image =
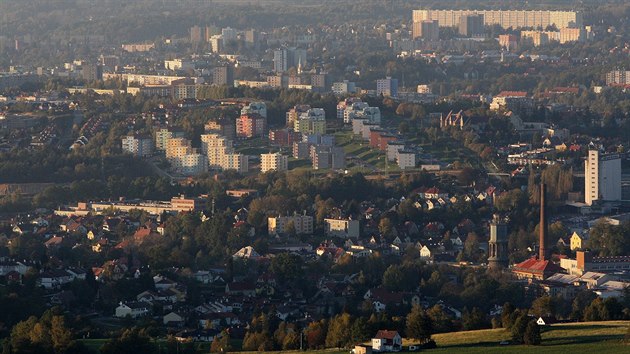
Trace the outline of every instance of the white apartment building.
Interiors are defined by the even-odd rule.
[[[360,223],[358,220],[346,219],[324,219],[326,235],[331,236],[343,238],[358,238],[360,234]]]
[[[172,138],[167,140],[166,153],[166,157],[174,170],[184,175],[196,175],[207,171],[208,167],[207,158],[192,148],[190,140],[183,138]]]
[[[415,152],[407,150],[398,150],[397,153],[396,160],[399,167],[401,169],[415,168],[416,166],[416,156]]]
[[[156,150],[165,151],[167,146],[168,139],[175,138],[183,138],[185,134],[183,131],[178,131],[168,128],[162,128],[157,130],[155,134],[155,146]]]
[[[152,155],[153,151],[153,140],[149,137],[145,137],[134,135],[130,135],[122,138],[122,150],[131,154],[138,157],[144,157]]]
[[[341,82],[337,82],[333,83],[332,88],[332,92],[337,95],[348,94],[352,94],[357,92],[356,83],[345,80]]]
[[[292,222],[296,234],[313,234],[313,217],[306,215],[293,215],[295,216],[290,216],[268,217],[268,231],[270,235],[277,234],[283,234],[288,230],[286,229]]]
[[[288,171],[288,157],[279,153],[269,153],[267,154],[261,154],[261,172],[265,173],[269,171]]]
[[[248,157],[245,155],[235,153],[232,141],[221,135],[214,133],[210,134],[205,134],[201,135],[201,146],[202,152],[206,159],[209,168],[225,170],[235,170],[240,173],[244,173],[248,171],[249,167],[248,161]]]
[[[185,70],[194,69],[195,67],[193,63],[189,60],[183,59],[174,59],[170,60],[165,60],[164,62],[164,66],[166,70],[174,70],[172,71],[181,70]]]
[[[621,158],[619,154],[603,154],[597,149],[589,149],[587,160],[585,162],[585,204],[590,205],[599,200],[608,201],[617,201],[621,200]]]

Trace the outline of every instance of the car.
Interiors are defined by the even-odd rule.
[[[509,341],[505,340],[503,342],[502,340],[499,344],[503,346],[505,345],[509,345],[510,343]]]

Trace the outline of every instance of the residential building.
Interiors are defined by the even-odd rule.
[[[585,248],[586,248],[586,242],[588,239],[588,234],[583,234],[581,235],[574,231],[570,238],[570,248],[572,251],[581,250]]]
[[[621,156],[618,154],[603,154],[595,147],[589,149],[587,158],[585,162],[585,204],[590,205],[597,201],[617,201],[621,200]]]
[[[305,49],[295,48],[282,48],[274,51],[273,64],[274,71],[277,73],[282,73],[293,67],[297,67],[299,66],[304,67],[307,63],[307,55]]]
[[[167,70],[177,71],[178,70],[193,70],[195,67],[193,63],[189,60],[183,59],[174,59],[170,60],[165,60],[164,63],[164,68]]]
[[[150,310],[151,304],[147,302],[141,301],[136,302],[129,302],[125,303],[121,302],[115,310],[115,317],[122,318],[128,317],[133,318],[137,318],[147,316],[150,314]]]
[[[330,236],[344,238],[358,238],[360,234],[360,223],[358,220],[346,219],[330,219],[326,218],[328,219],[324,219],[326,236]]]
[[[287,232],[287,227],[292,226],[295,234],[313,234],[313,217],[306,215],[295,215],[289,216],[268,217],[268,231],[270,235],[279,234],[283,234]]]
[[[145,157],[153,155],[153,141],[150,137],[146,136],[134,135],[129,135],[122,138],[122,148],[123,152],[127,152],[137,157]]]
[[[458,29],[458,33],[463,36],[468,37],[483,37],[485,32],[484,27],[484,14],[469,14],[460,16]]]
[[[263,102],[250,102],[248,105],[244,106],[241,110],[241,115],[250,114],[252,113],[257,114],[265,118],[267,118],[267,108],[265,103]]]
[[[345,155],[343,148],[339,147],[319,145],[310,145],[310,156],[312,163],[312,168],[317,170],[322,169],[329,169],[338,170],[345,169]]]
[[[248,170],[248,157],[245,155],[235,153],[232,142],[230,139],[215,133],[201,135],[201,143],[202,153],[205,155],[208,162],[209,168],[213,169],[228,170],[235,170],[240,173],[246,173]]]
[[[257,113],[246,113],[237,118],[236,123],[236,136],[240,138],[250,138],[264,136],[266,131],[266,118],[261,115]]]
[[[230,87],[234,85],[234,80],[233,67],[229,65],[222,66],[213,68],[212,73],[212,83],[218,86],[222,86],[226,85]]]
[[[233,141],[236,137],[236,128],[235,121],[227,118],[221,118],[221,119],[209,121],[204,125],[204,131],[207,133],[215,133],[220,135],[224,137],[229,140]]]
[[[184,138],[172,138],[167,140],[166,153],[166,157],[174,170],[184,175],[196,175],[207,171],[208,167],[207,157],[201,154],[197,153],[196,149],[193,149],[189,140]]]
[[[356,85],[354,82],[351,82],[347,80],[343,80],[342,82],[337,82],[333,83],[332,88],[333,93],[337,95],[349,94],[353,94],[357,92]]]
[[[382,95],[388,97],[398,97],[398,80],[390,77],[386,77],[385,79],[381,79],[377,80],[376,91],[376,96]]]
[[[455,27],[459,25],[461,16],[472,15],[483,15],[484,21],[484,25],[489,26],[498,25],[505,29],[526,27],[535,28],[546,28],[550,26],[554,26],[558,28],[577,27],[583,27],[583,16],[581,12],[571,11],[528,10],[412,10],[413,22],[420,22],[426,20],[437,20],[440,27]]]
[[[515,35],[511,34],[501,34],[503,35],[499,35],[499,46],[504,49],[508,51],[513,51],[518,49],[518,39]]]
[[[423,20],[421,21],[412,23],[412,38],[415,39],[420,38],[429,41],[439,41],[439,22],[436,20]]]
[[[89,82],[99,80],[103,80],[103,67],[99,64],[85,64],[83,65],[82,66],[82,77],[84,80]]]
[[[615,70],[608,72],[606,75],[606,83],[608,86],[619,85],[630,85],[630,71],[622,70]]]
[[[516,112],[531,113],[534,107],[534,103],[532,98],[528,96],[527,92],[517,91],[503,91],[495,96],[492,101],[490,105],[490,109],[495,110],[500,110]]]
[[[373,352],[397,352],[402,350],[402,338],[397,331],[383,330],[379,330],[374,338],[372,338],[372,348]]]
[[[279,153],[269,153],[267,154],[261,154],[261,172],[264,173],[270,171],[288,171],[288,157]]]
[[[326,127],[325,112],[323,108],[311,108],[304,112],[299,114],[298,119],[294,123],[294,131],[297,132],[308,135],[317,134],[326,134]]]
[[[398,150],[396,160],[399,168],[405,170],[403,169],[415,168],[416,166],[416,155],[414,151],[408,150]]]
[[[294,143],[300,141],[302,136],[301,134],[287,128],[283,129],[271,130],[269,132],[269,140],[272,145],[279,146],[293,146]]]
[[[304,104],[300,105],[296,105],[288,111],[286,113],[286,125],[290,127],[294,127],[295,123],[299,118],[299,117],[302,113],[306,113],[312,107],[309,105]]]
[[[183,138],[186,134],[182,131],[178,130],[168,127],[170,128],[161,128],[156,131],[155,136],[155,146],[156,150],[165,151],[166,149],[168,140],[174,138]]]

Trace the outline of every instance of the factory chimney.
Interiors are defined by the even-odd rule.
[[[547,231],[546,208],[546,185],[543,183],[541,183],[540,188],[540,213],[539,236],[539,260],[544,261],[546,257],[546,247]]]

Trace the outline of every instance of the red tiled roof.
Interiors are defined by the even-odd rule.
[[[495,97],[527,97],[527,92],[519,91],[502,91]]]
[[[543,261],[539,260],[535,258],[531,258],[520,263],[515,265],[513,269],[514,271],[523,272],[533,273],[537,274],[552,273],[564,272],[564,269],[557,265],[547,260]]]
[[[384,330],[379,330],[374,338],[381,339],[386,339],[393,340],[396,335],[398,335],[398,332],[396,331]]]

